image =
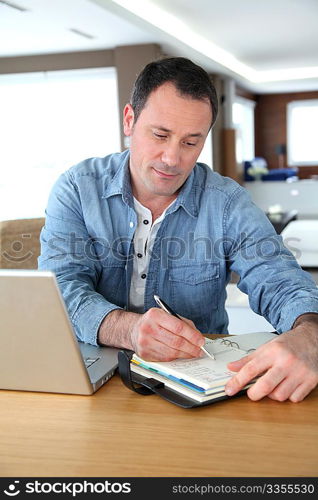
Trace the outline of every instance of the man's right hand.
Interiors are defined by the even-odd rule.
[[[142,315],[132,328],[131,337],[134,350],[139,356],[146,360],[169,361],[178,358],[183,358],[200,357],[201,351],[200,346],[204,345],[204,339],[201,333],[195,327],[192,321],[183,319],[179,319],[158,308],[152,308]]]
[[[148,361],[169,361],[179,358],[184,358],[199,357],[202,353],[200,346],[204,345],[204,337],[195,327],[194,323],[187,319],[179,319],[158,308],[152,308],[143,314],[139,314],[116,310],[108,314],[100,326],[98,339],[101,344],[110,346],[127,348],[135,351],[137,355]]]

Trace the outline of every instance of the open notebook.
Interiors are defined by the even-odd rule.
[[[206,339],[205,349],[214,354],[214,360],[206,356],[198,358],[184,359],[179,359],[169,362],[152,362],[146,361],[134,354],[131,361],[131,371],[143,377],[149,377],[164,383],[166,387],[182,394],[187,397],[199,402],[203,402],[215,399],[219,399],[225,396],[224,387],[228,381],[235,373],[227,369],[227,364],[232,361],[238,360],[261,345],[272,340],[277,337],[277,334],[266,332],[260,332],[231,336],[212,340]],[[251,381],[244,389],[249,387],[256,381]]]

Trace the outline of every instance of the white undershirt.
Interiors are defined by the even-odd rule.
[[[144,297],[147,273],[152,249],[155,239],[161,223],[165,216],[167,210],[175,200],[167,207],[160,217],[153,222],[151,211],[145,207],[134,197],[134,205],[137,215],[137,227],[134,236],[134,252],[133,267],[129,298],[129,311],[143,313],[144,303]]]

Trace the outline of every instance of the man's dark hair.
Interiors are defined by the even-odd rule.
[[[152,92],[165,83],[170,82],[175,86],[182,96],[188,96],[194,99],[201,100],[209,99],[212,110],[212,121],[211,125],[212,127],[217,117],[218,107],[218,101],[215,88],[209,76],[205,70],[188,59],[181,57],[175,57],[173,58],[166,58],[152,62],[146,65],[137,78],[134,85],[131,96],[131,103],[134,113],[134,121],[136,122],[142,110],[145,106],[148,98]]]

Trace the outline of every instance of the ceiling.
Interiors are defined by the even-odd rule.
[[[87,50],[106,49],[121,45],[147,43],[159,43],[167,54],[182,55],[192,58],[210,72],[216,72],[233,77],[244,87],[252,91],[265,93],[318,90],[318,0],[122,0],[0,0],[0,57],[6,57]]]

